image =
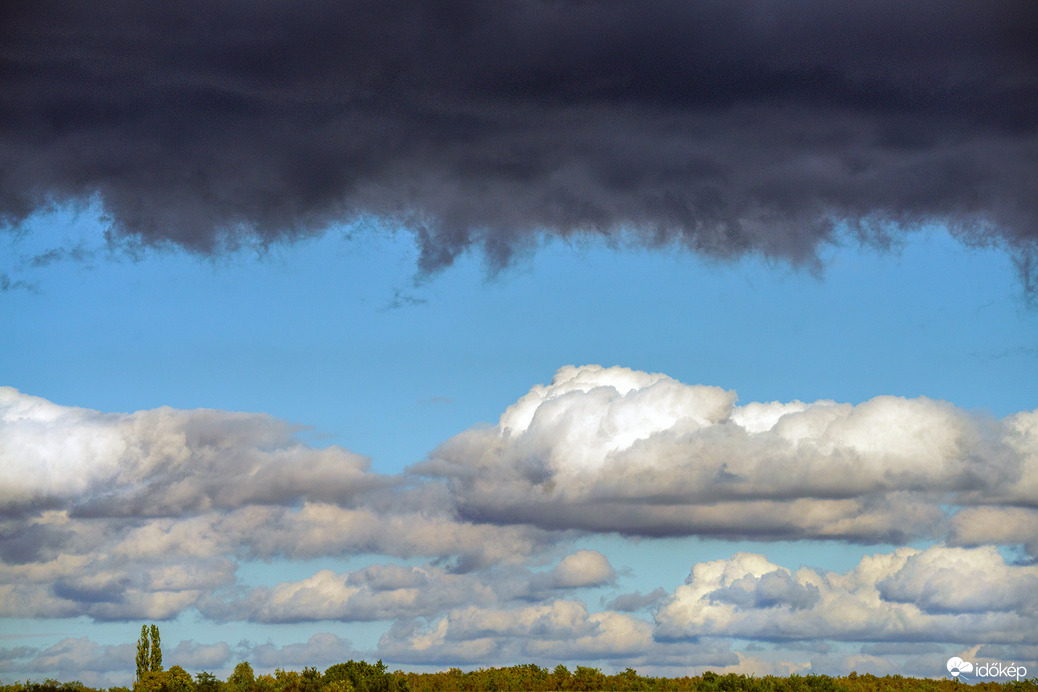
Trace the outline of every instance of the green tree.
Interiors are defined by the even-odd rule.
[[[135,682],[133,686],[133,692],[169,692],[169,680],[168,673],[164,671],[157,671],[145,670],[140,679]]]
[[[300,677],[300,692],[320,692],[322,685],[322,674],[314,667],[305,667]]]
[[[555,690],[561,690],[566,689],[569,687],[571,675],[570,671],[566,667],[566,666],[560,663],[555,668],[552,673],[552,678]]]
[[[142,625],[141,634],[137,644],[136,669],[136,681],[142,680],[144,673],[150,670],[150,660],[148,630],[146,625]]]
[[[325,683],[321,689],[321,692],[354,692],[354,689],[349,679],[337,679]]]
[[[300,681],[298,672],[294,671],[286,671],[276,667],[275,672],[275,684],[277,692],[299,692]]]
[[[169,668],[167,672],[167,684],[170,692],[196,692],[195,688],[195,684],[189,673],[185,669],[178,665],[174,665]]]
[[[253,688],[255,692],[277,692],[276,678],[270,674],[262,674],[256,677]]]
[[[250,664],[246,660],[237,664],[227,682],[227,686],[231,692],[251,692],[255,686],[255,676]]]
[[[390,676],[387,672],[387,666],[380,660],[374,665],[363,661],[350,660],[345,663],[336,664],[328,668],[323,675],[325,684],[338,680],[348,680],[356,692],[388,692],[390,685]]]
[[[623,671],[611,677],[611,684],[613,688],[629,692],[633,692],[647,689],[646,681],[641,678],[633,668],[628,667]]]
[[[590,692],[594,690],[601,690],[605,688],[606,676],[597,668],[582,666],[577,666],[573,676],[570,682],[570,688],[580,692]]]
[[[162,656],[159,631],[157,626],[153,624],[150,627],[150,660],[149,669],[154,672],[162,671]]]
[[[220,692],[223,685],[219,679],[211,673],[203,671],[196,674],[196,679],[195,686],[196,692]]]

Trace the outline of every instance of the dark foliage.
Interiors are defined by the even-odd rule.
[[[597,668],[578,666],[572,672],[560,664],[551,671],[535,664],[483,669],[466,672],[454,668],[434,673],[389,672],[381,660],[374,664],[351,660],[330,667],[322,674],[312,667],[304,668],[302,673],[278,670],[275,676],[263,675],[256,677],[250,692],[467,692],[1038,692],[1038,677],[1023,681],[984,682],[967,685],[955,679],[933,679],[851,673],[843,678],[825,675],[749,676],[731,673],[722,675],[707,671],[700,676],[673,678],[641,676],[632,667],[608,676]],[[0,684],[0,692],[130,692],[126,687],[113,687],[105,691],[90,688],[77,681],[66,682],[47,679],[42,682]],[[204,671],[197,674],[192,692],[220,692],[229,684]],[[168,686],[163,686],[162,692],[173,692]]]

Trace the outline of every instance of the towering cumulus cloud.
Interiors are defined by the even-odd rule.
[[[54,202],[98,199],[111,221],[111,239],[210,252],[242,242],[267,242],[319,232],[331,224],[375,217],[404,223],[420,241],[422,269],[442,268],[470,246],[482,247],[493,265],[506,263],[514,250],[546,236],[582,233],[630,238],[648,244],[675,243],[722,258],[752,252],[808,263],[843,221],[872,239],[934,221],[970,238],[1013,247],[1027,269],[1038,238],[1038,188],[1033,164],[1038,151],[1038,7],[1030,0],[908,0],[855,3],[713,0],[709,2],[604,0],[598,2],[441,0],[281,3],[226,0],[46,1],[4,4],[0,24],[0,221],[13,225]]]
[[[469,430],[444,443],[414,472],[447,478],[463,515],[475,520],[644,535],[711,535],[773,539],[811,538],[894,543],[953,534],[962,543],[1000,542],[1035,545],[1035,504],[1038,500],[1038,413],[1020,413],[1000,421],[970,414],[941,401],[881,396],[854,406],[831,401],[736,404],[736,393],[715,387],[683,384],[664,375],[595,366],[561,368],[548,386],[537,386],[505,411],[496,427]]]

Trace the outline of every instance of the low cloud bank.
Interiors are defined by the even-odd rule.
[[[258,670],[332,664],[350,658],[380,658],[393,665],[447,667],[459,665],[486,666],[535,661],[543,665],[595,663],[617,671],[629,666],[651,674],[680,675],[710,670],[762,674],[816,673],[845,674],[855,669],[887,674],[930,676],[943,674],[943,662],[952,655],[1011,660],[1033,668],[1038,617],[1038,566],[1008,563],[995,548],[961,548],[936,545],[924,550],[906,548],[864,556],[856,567],[842,573],[811,567],[781,565],[760,554],[738,553],[729,558],[693,564],[686,582],[653,597],[659,604],[650,617],[608,609],[595,612],[579,596],[543,592],[531,603],[529,591],[516,588],[517,581],[535,582],[582,553],[570,554],[549,571],[518,573],[495,569],[461,576],[437,568],[375,565],[340,575],[322,570],[309,579],[257,590],[236,605],[238,618],[256,622],[306,622],[379,619],[388,625],[374,649],[362,650],[333,633],[314,634],[307,642],[281,644],[181,642],[167,652],[167,660],[185,667],[226,672],[239,660],[249,660]],[[50,646],[0,649],[0,673],[50,675],[113,684],[132,674],[132,644],[100,645],[84,637],[64,639]],[[319,597],[328,608],[318,613],[312,606]]]
[[[964,411],[942,401],[881,396],[856,405],[831,401],[753,402],[738,406],[736,393],[710,386],[684,384],[664,375],[593,365],[561,368],[549,385],[537,385],[502,414],[497,426],[467,430],[444,443],[411,472],[446,480],[462,517],[502,525],[528,524],[547,530],[574,529],[639,536],[716,536],[734,539],[813,539],[902,544],[913,540],[943,538],[965,544],[996,542],[1034,547],[1035,508],[1038,504],[1038,412],[1022,412],[1000,420]]]

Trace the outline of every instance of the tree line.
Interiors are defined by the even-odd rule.
[[[149,670],[143,679],[134,683],[132,692],[968,692],[1038,692],[1038,678],[1018,681],[965,684],[959,680],[919,678],[851,673],[847,676],[801,675],[757,677],[731,673],[723,675],[707,672],[701,675],[672,678],[643,676],[630,669],[609,676],[598,669],[579,666],[572,672],[559,665],[551,671],[533,664],[461,672],[458,668],[432,673],[388,672],[384,664],[352,660],[332,666],[323,673],[310,666],[300,672],[277,669],[274,674],[255,675],[248,661],[239,663],[227,680],[221,680],[211,673],[203,671],[193,677],[180,666],[173,666],[161,676]],[[27,681],[0,685],[0,692],[131,692],[131,688],[118,686],[99,690],[85,686],[80,681],[64,682],[48,679],[42,682]]]

